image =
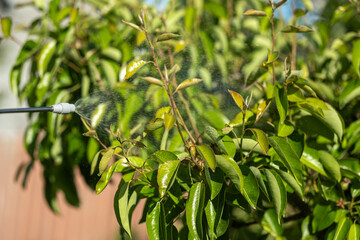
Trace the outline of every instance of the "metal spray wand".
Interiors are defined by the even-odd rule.
[[[0,109],[0,114],[5,113],[17,113],[36,112],[51,112],[59,114],[66,114],[74,112],[76,108],[74,104],[66,103],[57,103],[59,104],[52,105],[49,107],[40,107],[20,108],[16,108]]]

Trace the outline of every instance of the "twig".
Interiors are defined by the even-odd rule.
[[[296,58],[297,46],[296,37],[296,33],[293,33],[292,36],[292,46],[291,63],[291,70],[295,70],[296,68]],[[293,0],[291,8],[293,17],[292,16],[292,19],[294,26],[296,22],[295,9],[295,0]]]
[[[192,127],[195,133],[196,137],[199,141],[201,144],[202,140],[200,134],[195,123],[194,118],[191,112],[189,103],[185,98],[181,91],[177,92],[181,100],[184,104],[186,112],[188,116]],[[168,54],[170,59],[171,69],[174,65],[174,59],[173,54],[171,50],[170,44],[167,44],[167,45]],[[175,89],[178,87],[176,80],[175,72],[172,76],[172,84],[174,85]],[[164,18],[162,14],[161,19],[162,20],[164,27],[164,28],[167,33],[167,26],[165,18]]]
[[[271,17],[269,18],[271,26],[272,42],[272,54],[275,50],[275,43],[276,37],[275,32],[274,21],[274,17],[275,9],[274,4],[272,0],[269,0],[271,5],[272,10]],[[273,72],[273,82],[275,85],[276,81],[275,64],[275,60],[272,64]]]
[[[169,86],[168,79],[165,79],[162,73],[158,64],[155,52],[154,47],[149,37],[149,35],[145,29],[144,31],[145,35],[148,42],[150,46],[152,52],[153,58],[154,59],[153,63],[155,66],[160,75],[160,76],[163,81],[164,82],[167,93],[170,99],[170,103],[172,107],[173,113],[175,118],[175,122],[181,136],[182,140],[185,143],[183,144],[187,144],[183,135],[181,131],[180,126],[178,119],[179,116],[181,122],[182,122],[184,128],[191,140],[192,141],[195,143],[195,139],[193,138],[184,121],[182,117],[182,116],[177,114],[177,108],[174,100],[173,95],[170,91]]]

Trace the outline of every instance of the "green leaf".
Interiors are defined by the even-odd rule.
[[[111,47],[111,46],[104,49],[103,49],[101,53],[102,55],[103,56],[112,60],[116,62],[120,62],[122,55],[121,51],[118,49],[114,47]]]
[[[224,188],[219,195],[214,199],[212,200],[208,199],[204,202],[206,202],[205,207],[205,214],[208,225],[208,232],[210,239],[215,239],[222,235],[227,229],[228,223],[229,222],[225,220],[227,214],[226,213],[227,211],[225,197],[225,193]]]
[[[173,126],[175,122],[175,117],[172,115],[168,113],[164,113],[164,125],[165,129],[170,130]]]
[[[112,61],[105,60],[101,60],[100,63],[107,80],[111,87],[115,86],[118,80],[119,72],[119,68],[117,64]]]
[[[173,153],[169,151],[161,150],[159,150],[152,154],[151,157],[156,161],[160,163],[164,163],[168,161],[177,160],[178,160],[177,156]]]
[[[122,20],[123,23],[131,27],[140,32],[144,32],[143,31],[138,25],[128,22],[124,20]]]
[[[279,52],[275,51],[273,52],[269,50],[268,51],[268,57],[267,61],[262,64],[264,65],[262,66],[267,67],[273,63],[277,60],[279,56]]]
[[[317,204],[314,209],[313,214],[314,217],[313,218],[312,225],[313,233],[324,230],[325,229],[331,225],[335,220],[336,215],[336,211],[332,210],[331,206],[329,205],[327,205]]]
[[[123,229],[127,232],[131,239],[132,236],[131,231],[131,219],[132,213],[136,203],[137,198],[137,194],[135,190],[129,198],[129,194],[130,195],[129,189],[131,182],[126,182],[122,179],[120,183],[117,191],[114,198],[114,206],[115,214],[119,224],[120,224]]]
[[[348,234],[349,230],[351,226],[351,220],[345,216],[338,222],[335,234],[333,240],[341,240],[346,239],[346,237]]]
[[[132,116],[142,108],[144,100],[138,93],[134,92],[128,95],[127,96],[127,97],[124,109],[124,113],[122,116],[121,121],[122,127],[123,129],[127,129],[130,128],[130,124],[133,119],[132,120]]]
[[[308,216],[302,221],[301,225],[302,239],[310,239],[308,240],[314,239],[314,240],[317,238],[312,238],[311,231],[310,232],[311,227],[310,216]]]
[[[294,86],[288,86],[287,91],[287,95],[288,101],[293,102],[295,102],[304,101],[305,99],[303,94],[299,88]]]
[[[292,134],[294,130],[294,126],[288,121],[285,120],[284,122],[279,122],[277,128],[278,136],[281,137],[286,137]]]
[[[341,173],[346,176],[350,178],[350,179],[355,178],[359,178],[360,180],[360,163],[358,159],[356,158],[346,158],[338,161],[339,165],[340,165]]]
[[[224,153],[228,154],[228,153],[223,141],[222,140],[216,129],[210,126],[206,126],[205,129],[205,131],[209,137],[210,137],[213,142],[217,144],[217,145]]]
[[[227,19],[227,12],[224,5],[219,2],[211,1],[204,1],[204,10],[208,11],[211,15],[215,16],[221,20],[226,19]]]
[[[96,190],[96,194],[100,194],[105,188],[111,179],[112,176],[116,168],[117,164],[114,164],[110,166],[108,170],[104,171],[101,176],[101,177],[97,183],[95,188]]]
[[[352,56],[352,65],[355,71],[358,75],[360,77],[359,65],[360,61],[360,40],[356,40],[353,45]]]
[[[165,107],[163,107],[158,109],[155,116],[157,118],[162,118],[162,119],[164,118],[164,114],[167,113],[169,113],[171,109],[171,107],[169,106]]]
[[[139,60],[134,60],[127,65],[126,69],[126,73],[124,78],[125,80],[130,78],[132,76],[140,69],[146,64],[150,62],[147,61]]]
[[[224,174],[221,170],[220,168],[216,168],[215,172],[209,172],[210,177],[211,193],[210,199],[213,200],[220,192],[222,188],[224,179]]]
[[[190,78],[192,79],[188,79],[179,84],[175,91],[173,92],[175,93],[180,90],[186,88],[197,84],[203,81],[202,79],[196,78]]]
[[[168,161],[159,166],[157,177],[157,182],[159,186],[159,193],[162,198],[171,187],[174,182],[179,166],[180,162],[177,160],[171,160],[173,161]]]
[[[278,169],[274,169],[281,177],[294,191],[303,201],[304,199],[304,190],[302,186],[302,183],[301,185],[297,182],[296,181],[290,174],[284,171]]]
[[[11,90],[17,97],[19,94],[19,85],[21,80],[22,66],[16,66],[11,70],[10,77],[10,84]]]
[[[341,93],[339,98],[340,108],[341,109],[343,108],[350,102],[354,99],[360,96],[360,82],[357,78],[356,80],[354,79],[347,84]]]
[[[167,233],[167,239],[179,239],[179,233],[176,227],[172,224],[171,224],[169,225],[168,225],[166,229]]]
[[[269,138],[270,145],[274,148],[274,149],[281,159],[285,165],[290,171],[295,178],[298,184],[302,185],[302,164],[301,166],[300,158],[285,138],[278,137],[274,136],[273,136]]]
[[[304,33],[313,32],[313,29],[310,28],[304,25],[297,26],[289,25],[287,26],[281,30],[281,32],[288,33]]]
[[[216,160],[217,164],[222,170],[230,179],[241,194],[242,193],[244,192],[244,178],[240,168],[239,167],[235,161],[230,157],[226,155],[216,155]]]
[[[163,82],[160,80],[156,78],[150,77],[142,77],[141,79],[151,84],[157,85],[162,87],[163,86]]]
[[[308,136],[311,137],[316,137],[321,136],[332,141],[335,137],[335,135],[331,129],[321,121],[317,118],[310,115],[307,115],[300,118],[296,120],[296,126]]]
[[[266,101],[262,101],[260,105],[259,103],[257,110],[255,123],[256,121],[257,123],[268,108],[270,106],[271,102],[270,100],[268,103]]]
[[[204,209],[205,191],[205,187],[204,183],[200,182],[195,182],[197,183],[194,183],[190,190],[188,199],[186,203],[186,220],[189,231],[190,236],[194,239],[199,240],[203,239],[203,235],[202,218]]]
[[[101,150],[97,152],[93,158],[91,163],[91,167],[90,174],[92,175],[95,171],[95,169],[98,163],[100,153],[104,152],[102,151],[104,150]]]
[[[181,70],[181,68],[178,64],[174,64],[172,68],[171,69],[167,71],[168,76],[170,79],[174,76],[175,76],[176,73]],[[165,75],[165,72],[164,73]]]
[[[244,178],[244,191],[243,195],[247,201],[253,209],[256,209],[257,203],[260,193],[257,181],[255,176],[251,170],[246,166],[244,165],[240,165],[240,168]]]
[[[277,214],[275,210],[276,209],[271,208],[266,210],[261,221],[261,225],[263,226],[265,230],[271,233],[275,236],[281,236],[283,232],[283,228],[281,223],[278,222]]]
[[[145,162],[145,160],[139,157],[135,156],[128,156],[127,158],[132,165],[137,168],[140,168],[144,166]]]
[[[325,117],[323,110],[327,110],[328,108],[325,103],[325,102],[320,99],[311,97],[307,98],[304,101],[298,102],[297,103],[299,107],[300,108],[310,113],[315,116],[323,118]]]
[[[287,142],[289,143],[292,148],[292,149],[298,157],[300,159],[302,155],[305,145],[305,135],[301,133],[301,134],[297,131],[296,131],[291,134],[291,135],[286,138]]]
[[[91,114],[91,125],[92,129],[96,129],[100,124],[104,118],[108,109],[109,105],[109,103],[100,103]]]
[[[196,13],[195,8],[191,6],[187,6],[185,11],[184,22],[185,27],[188,32],[191,33],[192,31],[193,26]]]
[[[229,219],[229,208],[227,204],[225,204],[225,200],[223,197],[223,200],[219,200],[224,203],[223,213],[222,214],[217,225],[216,229],[216,233],[217,237],[219,237],[223,235],[227,232],[230,220]]]
[[[280,117],[280,122],[284,122],[286,118],[288,109],[287,93],[285,88],[280,86],[281,85],[277,84],[275,86],[274,93],[276,104],[277,109]]]
[[[333,183],[335,182],[328,179],[318,178],[316,180],[316,184],[317,188],[321,194],[322,197],[327,201],[337,202],[341,199],[339,198],[343,198],[343,190],[342,190],[340,185],[336,184]]]
[[[196,145],[196,147],[198,151],[202,157],[207,163],[212,170],[215,171],[216,166],[216,162],[215,155],[212,149],[207,145],[203,144],[204,145]]]
[[[228,125],[231,127],[234,127],[242,125],[243,123],[244,118],[243,117],[244,112],[239,112],[241,113],[238,113],[234,119],[230,121]],[[245,124],[246,124],[248,119],[254,115],[252,112],[248,111],[246,111],[245,118]]]
[[[260,146],[259,146],[258,142],[250,138],[244,138],[242,147],[243,151],[251,152],[250,151],[260,154],[264,155],[264,153]],[[237,139],[235,139],[234,140],[237,144]],[[240,141],[240,137],[238,140]]]
[[[124,174],[129,170],[131,169],[131,171],[136,171],[131,168],[133,167],[130,167],[127,160],[125,159],[127,158],[121,158],[118,160],[113,164],[117,164],[116,169],[113,171],[116,173],[124,173]]]
[[[268,192],[265,184],[263,179],[261,175],[261,173],[259,169],[253,166],[250,166],[250,169],[254,175],[261,190],[270,202],[269,192],[268,194]]]
[[[1,18],[1,26],[3,34],[5,38],[9,38],[11,35],[12,22],[11,18],[7,17],[3,18]]]
[[[222,129],[226,124],[229,121],[225,115],[220,111],[216,109],[212,110],[209,110],[202,113],[202,118],[203,116],[204,120],[217,129]]]
[[[355,223],[353,223],[350,228],[348,235],[348,240],[352,240],[359,239],[360,237],[360,225]]]
[[[340,182],[341,178],[341,176],[340,167],[338,162],[332,155],[327,152],[323,151],[319,151],[319,160],[323,166],[328,176],[339,182]]]
[[[157,202],[155,206],[151,211],[149,210],[147,215],[146,218],[146,227],[149,239],[152,240],[165,240],[167,239],[166,228],[166,222],[164,206],[162,202]]]
[[[114,153],[114,149],[112,148],[105,152],[105,153],[102,157],[99,164],[99,171],[98,175],[100,176],[105,170],[111,158],[113,157]]]
[[[214,52],[215,54],[214,47],[214,42],[213,40],[207,31],[200,30],[199,33],[202,45],[203,50],[204,49],[206,56],[207,62],[211,65],[213,64]],[[219,65],[219,62],[218,63]]]
[[[227,135],[226,135],[222,138],[222,142],[224,143],[226,149],[227,155],[228,155],[233,158],[235,156],[236,152],[236,146],[233,139]]]
[[[247,10],[244,14],[246,16],[267,16],[267,14],[263,11],[256,10],[250,9],[251,10]]]
[[[242,96],[238,93],[234,91],[230,90],[227,91],[231,94],[231,95],[233,99],[239,108],[243,111],[244,107],[244,100]]]
[[[280,223],[281,219],[285,212],[287,203],[286,194],[286,190],[284,185],[280,177],[275,173],[267,169],[265,169],[265,174],[268,181],[268,190],[270,194],[273,203],[275,207],[276,212],[278,219],[278,223]]]
[[[27,40],[23,46],[16,60],[14,67],[17,66],[21,65],[28,59],[34,55],[39,49],[39,43],[34,41],[35,40]]]
[[[39,98],[40,102],[44,97],[48,90],[51,85],[52,77],[53,79],[53,74],[49,72],[46,72],[41,78],[38,84],[36,90],[36,94],[38,100]]]
[[[57,43],[56,40],[51,40],[44,45],[39,54],[38,59],[37,66],[39,73],[40,77],[43,77],[45,72],[47,69],[49,63],[56,50]]]
[[[250,128],[251,132],[253,133],[257,140],[261,148],[265,155],[266,153],[267,155],[269,148],[269,143],[268,139],[266,135],[262,130],[255,128]]]
[[[144,132],[147,133],[154,131],[163,127],[164,125],[164,120],[161,118],[155,118],[151,120],[150,120],[145,127],[145,128]]]
[[[326,103],[327,109],[325,109],[323,110],[324,116],[324,118],[319,118],[317,115],[316,117],[332,130],[337,136],[339,140],[339,142],[342,138],[344,130],[344,122],[341,116],[330,104]]]
[[[181,36],[182,35],[171,33],[165,33],[161,34],[159,37],[158,35],[157,42],[159,42],[166,41],[180,38]]]
[[[216,218],[216,210],[213,203],[209,198],[205,206],[205,214],[209,229],[211,231],[210,236],[211,234],[213,238],[216,238],[216,232],[215,234],[216,227],[215,229],[216,222],[215,224]]]

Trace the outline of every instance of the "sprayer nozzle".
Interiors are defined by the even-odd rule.
[[[66,114],[70,113],[75,112],[76,107],[75,106],[74,104],[64,103],[57,103],[59,104],[52,105],[53,111],[51,112],[61,114]]]

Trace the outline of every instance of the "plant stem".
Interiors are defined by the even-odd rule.
[[[243,140],[245,132],[245,121],[247,108],[245,106],[243,113],[243,120],[242,131],[240,143],[240,149],[241,161],[243,165],[245,160],[243,157],[243,149],[242,151]]]
[[[240,144],[239,137],[238,139],[237,135],[233,129],[231,130],[235,137],[238,143],[239,147],[239,149],[241,149]]]
[[[201,144],[202,140],[200,136],[200,134],[198,130],[193,116],[191,112],[190,107],[189,101],[187,101],[181,91],[178,91],[177,93],[179,96],[182,102],[184,103],[185,109],[189,118],[191,125],[195,133],[196,139],[198,139]],[[177,88],[177,84],[175,79],[173,82],[175,83],[174,86],[176,88]]]
[[[179,131],[179,133],[185,145],[187,145],[187,141],[186,143],[184,136],[182,134],[180,126],[178,119],[179,118],[185,130],[193,143],[195,143],[195,140],[186,126],[186,125],[181,115],[182,114],[177,114],[177,107],[174,100],[173,96],[174,95],[170,92],[168,79],[165,79],[165,78],[162,73],[158,64],[153,44],[152,43],[147,32],[145,30],[144,32],[147,40],[150,46],[152,53],[154,61],[153,62],[156,68],[160,75],[160,76],[164,83],[165,87],[166,90],[170,100],[170,102],[173,112],[175,118],[175,122],[177,127]]]
[[[244,158],[244,163],[246,159],[251,153],[259,143],[257,142],[248,153]]]
[[[190,109],[190,105],[188,101],[185,98],[181,91],[177,92],[181,100],[184,104],[186,112],[188,116],[192,127],[195,133],[196,139],[198,139],[201,144],[202,140],[200,137],[200,134],[195,123],[195,121]],[[174,65],[174,61],[173,54],[171,50],[170,44],[167,44],[167,45],[168,54],[170,59],[170,63],[171,69]],[[172,84],[174,85],[175,89],[178,87],[176,80],[175,72],[172,77]],[[167,26],[166,21],[163,15],[162,14],[161,19],[163,24],[166,32],[167,32]]]
[[[271,5],[272,10],[270,20],[271,27],[272,41],[272,54],[275,50],[275,43],[276,37],[275,32],[274,21],[274,17],[275,9],[274,4],[272,0],[269,0]],[[275,60],[272,64],[273,76],[273,82],[275,85],[276,81],[275,64]]]
[[[292,36],[292,46],[291,63],[291,70],[295,70],[296,68],[296,58],[297,46],[296,37],[296,33],[293,33]],[[295,0],[293,0],[292,3],[291,7],[292,11],[292,24],[294,25],[296,24],[295,7]]]

